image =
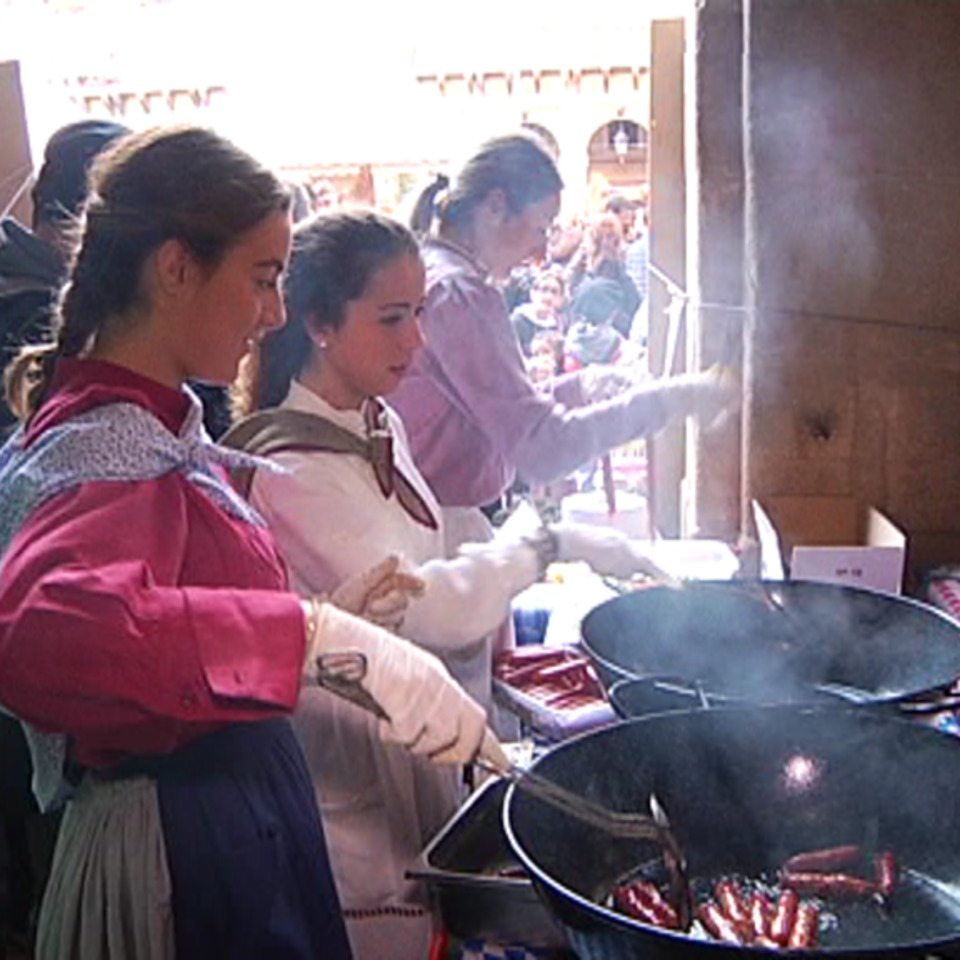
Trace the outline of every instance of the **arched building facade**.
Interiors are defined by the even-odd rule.
[[[433,117],[447,139],[445,155],[435,157],[438,162],[453,162],[486,137],[511,129],[526,128],[544,140],[554,154],[565,183],[564,208],[569,215],[598,209],[608,194],[616,191],[638,200],[645,198],[648,180],[649,68],[641,64],[584,69],[573,66],[563,70],[520,70],[511,73],[427,74],[416,77],[421,114]]]
[[[613,189],[639,199],[647,183],[646,150],[650,105],[650,37],[655,1],[625,7],[617,0],[594,0],[588,14],[562,15],[545,3],[490,0],[465,32],[450,22],[448,5],[440,0],[418,0],[408,11],[381,11],[376,34],[365,33],[363,58],[348,44],[324,44],[313,57],[298,56],[282,46],[259,48],[256,70],[251,69],[246,45],[261,38],[262,23],[238,14],[234,25],[242,42],[212,48],[204,41],[221,27],[222,6],[201,0],[148,0],[119,12],[105,0],[60,0],[38,13],[24,0],[11,0],[35,21],[29,35],[60,38],[53,56],[37,45],[47,73],[44,106],[50,106],[49,122],[31,122],[31,138],[37,148],[58,124],[86,115],[111,116],[135,128],[179,120],[211,124],[296,180],[315,184],[323,191],[393,209],[430,173],[453,168],[485,138],[524,126],[540,133],[555,151],[565,184],[564,212],[577,215],[595,208]],[[367,24],[359,13],[321,11],[278,0],[305,36],[352,36]],[[133,30],[142,42],[129,43]]]

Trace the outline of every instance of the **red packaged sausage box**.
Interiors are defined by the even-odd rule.
[[[552,740],[560,740],[577,733],[613,722],[616,718],[593,666],[587,657],[572,647],[527,646],[500,654],[495,658],[493,671],[494,695],[500,704],[517,715],[532,731]]]

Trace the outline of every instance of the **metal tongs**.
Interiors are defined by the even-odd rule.
[[[490,759],[482,745],[474,764],[480,768],[511,781],[544,801],[582,821],[623,839],[644,839],[654,841],[682,862],[682,853],[660,810],[661,817],[612,811],[540,775],[513,765],[505,765]],[[382,719],[389,719],[382,707],[361,685],[367,669],[366,658],[356,650],[341,653],[325,654],[317,658],[318,684],[339,696],[352,702]]]
[[[678,857],[682,856],[679,846],[669,829],[657,823],[654,817],[642,814],[613,811],[561,786],[552,780],[514,765],[503,768],[480,755],[474,762],[476,766],[510,781],[534,796],[581,821],[623,839],[642,839],[654,841],[663,847],[671,849]]]
[[[689,929],[692,911],[692,901],[686,869],[686,861],[682,850],[671,829],[665,812],[655,796],[649,797],[652,816],[614,811],[564,787],[541,775],[514,765],[502,766],[485,758],[482,752],[473,762],[480,768],[508,780],[525,791],[578,820],[620,839],[649,840],[661,847],[664,864],[670,878],[671,896],[683,930]]]

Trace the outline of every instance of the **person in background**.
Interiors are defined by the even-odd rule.
[[[563,351],[564,337],[557,331],[550,330],[536,333],[531,342],[530,357],[525,359],[525,366],[532,383],[547,383],[555,379],[559,374],[563,373]]]
[[[87,171],[94,158],[115,140],[130,132],[126,127],[108,121],[86,120],[64,126],[52,135],[45,148],[43,162],[32,190],[32,231],[8,216],[0,224],[0,362],[8,362],[22,345],[39,341],[48,335],[55,301],[66,274],[72,233],[87,195]],[[6,432],[17,423],[5,401],[0,398],[0,432]]]
[[[649,325],[649,225],[647,200],[645,198],[636,205],[634,226],[625,250],[624,259],[625,268],[640,297],[640,305],[634,315],[629,332],[629,339],[643,349],[647,344]]]
[[[621,195],[615,194],[608,199],[605,205],[605,211],[618,217],[623,231],[624,263],[628,275],[633,282],[639,296],[641,307],[645,303],[648,289],[648,231],[647,202],[646,198],[636,202],[632,201]]]
[[[444,510],[447,537],[456,542],[489,538],[489,528],[479,508],[499,498],[519,473],[528,483],[545,484],[564,477],[614,447],[656,431],[675,418],[702,414],[711,417],[735,403],[740,391],[731,376],[714,370],[638,386],[622,371],[595,367],[534,386],[529,377],[501,295],[492,283],[516,264],[543,254],[550,227],[559,210],[562,181],[549,154],[534,140],[521,134],[490,140],[470,159],[442,197],[437,184],[423,191],[410,220],[423,239],[421,249],[426,268],[426,303],[422,322],[426,341],[389,401],[401,416],[416,463]]]
[[[567,268],[566,275],[570,297],[575,296],[580,285],[588,279],[604,278],[620,285],[623,304],[616,325],[617,331],[626,338],[634,315],[640,304],[640,297],[626,270],[624,263],[623,230],[620,219],[612,213],[606,213],[594,219],[588,226],[581,249]]]
[[[511,270],[506,280],[502,283],[501,288],[508,311],[512,313],[514,310],[530,303],[538,270],[536,265],[531,262],[527,262],[516,267]]]
[[[40,341],[48,335],[54,306],[67,270],[70,235],[87,194],[86,171],[96,155],[129,130],[119,124],[91,120],[66,125],[53,134],[45,147],[43,163],[32,190],[32,231],[9,217],[0,222],[0,364],[5,365],[23,345]],[[0,842],[6,845],[7,878],[5,904],[0,904],[0,956],[5,928],[22,942],[29,942],[50,866],[60,813],[40,814],[31,794],[29,753],[19,723],[0,714],[0,820],[3,828]],[[0,436],[9,433],[18,421],[0,396]]]
[[[633,239],[636,222],[636,204],[621,194],[611,194],[604,203],[604,212],[616,216],[621,225],[623,242],[627,244]]]
[[[616,329],[617,321],[622,318],[624,310],[622,287],[611,280],[590,278],[581,284],[570,306],[571,324],[564,340],[564,352],[563,369],[568,372],[578,371],[594,364],[614,364],[632,362],[637,357],[629,355],[628,342]]]
[[[313,211],[335,209],[340,206],[341,202],[340,192],[334,183],[327,179],[320,179],[310,183],[310,189],[312,196]]]
[[[580,221],[576,219],[563,224],[555,222],[549,227],[547,239],[544,266],[548,268],[565,268],[576,254],[582,244],[584,231]]]
[[[419,321],[423,310],[425,273],[415,237],[403,225],[371,212],[342,212],[322,215],[298,227],[285,288],[288,324],[263,339],[245,395],[245,410],[258,412],[238,423],[223,441],[254,453],[267,451],[283,471],[256,470],[250,488],[250,502],[267,521],[303,597],[329,593],[377,568],[388,554],[402,559],[403,571],[422,586],[403,607],[379,610],[379,615],[403,636],[439,655],[475,701],[490,708],[492,636],[508,615],[511,598],[537,580],[551,559],[586,559],[605,573],[622,576],[653,569],[638,546],[616,535],[561,523],[526,539],[506,536],[449,554],[444,539],[444,518],[434,495],[413,462],[402,424],[382,396],[395,390],[423,342]],[[313,779],[352,945],[356,957],[425,958],[431,926],[423,890],[404,879],[404,871],[456,808],[461,793],[453,775],[378,739],[375,718],[353,704],[332,698],[322,690],[303,691],[294,721]]]
[[[556,268],[538,271],[533,282],[530,302],[514,308],[510,317],[524,356],[529,358],[532,354],[531,345],[533,338],[539,333],[552,332],[562,336],[565,326],[566,289],[562,272]]]
[[[294,224],[295,224],[309,217],[313,211],[313,200],[307,185],[294,181],[285,183],[292,197],[291,217]]]
[[[198,960],[215,957],[347,958],[350,953],[308,774],[288,719],[301,689],[329,676],[324,664],[356,650],[366,659],[359,689],[384,711],[378,733],[442,762],[465,763],[483,743],[493,757],[499,754],[483,715],[435,657],[338,607],[364,613],[370,596],[366,588],[306,602],[288,590],[287,573],[262,520],[229,484],[223,467],[250,461],[209,442],[188,379],[227,384],[261,335],[285,322],[279,286],[291,246],[290,197],[274,176],[233,145],[206,129],[170,128],[125,137],[95,161],[83,228],[50,342],[23,349],[7,372],[7,399],[23,424],[0,452],[0,707],[22,722],[30,740],[36,793],[43,807],[68,799],[39,923],[37,955],[45,960]]]

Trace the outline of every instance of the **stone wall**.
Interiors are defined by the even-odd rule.
[[[789,494],[849,495],[881,507],[910,534],[913,568],[960,558],[960,268],[960,4],[947,0],[744,0],[744,299],[751,311],[746,321],[743,499]],[[704,3],[729,12],[733,2]],[[719,64],[705,60],[700,68],[718,70]]]

